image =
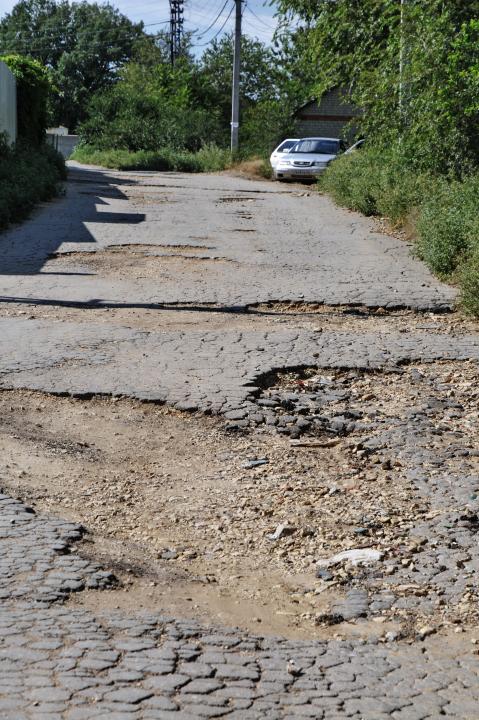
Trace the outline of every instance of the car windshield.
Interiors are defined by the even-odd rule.
[[[324,154],[331,155],[338,154],[340,149],[340,144],[338,140],[318,139],[308,139],[310,140],[305,140],[298,143],[291,149],[291,153],[314,154]]]
[[[279,152],[284,151],[289,149],[295,145],[297,141],[296,140],[293,140],[289,141],[285,141],[278,147],[277,151]]]

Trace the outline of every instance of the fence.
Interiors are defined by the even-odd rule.
[[[17,140],[17,105],[16,82],[15,78],[5,63],[0,61],[0,132],[5,132],[12,144]]]

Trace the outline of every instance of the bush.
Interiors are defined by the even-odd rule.
[[[17,84],[17,113],[18,135],[19,140],[28,143],[33,146],[40,146],[44,141],[47,125],[48,113],[47,108],[51,87],[47,70],[42,64],[35,60],[18,55],[5,55],[0,58],[9,68],[15,77]]]
[[[479,243],[479,176],[473,176],[461,182],[443,180],[437,183],[434,192],[428,194],[424,197],[417,224],[418,238],[418,247],[420,255],[435,272],[444,275],[452,273],[462,260],[474,252]]]
[[[479,317],[479,250],[476,250],[463,264],[460,269],[459,278],[459,282],[461,290],[461,303],[464,309],[470,314]]]
[[[343,156],[329,166],[320,183],[321,188],[332,195],[337,203],[368,215],[377,215],[386,216],[394,223],[404,220],[412,208],[417,205],[434,182],[431,176],[411,171],[410,167],[398,150],[369,150],[365,149]]]
[[[49,199],[57,194],[60,183],[66,176],[63,158],[52,148],[46,145],[36,148],[32,148],[21,144],[12,149],[7,144],[3,137],[0,141],[0,229],[6,228],[10,223],[19,221],[25,218],[37,203]]]
[[[150,151],[143,151],[131,152],[125,149],[107,150],[99,150],[89,145],[79,144],[75,150],[71,159],[88,164],[99,165],[104,167],[122,170],[144,170],[193,172],[193,173],[218,171],[227,168],[231,163],[231,155],[229,151],[221,149],[213,145],[206,146],[197,152],[180,151],[167,148],[156,152]]]

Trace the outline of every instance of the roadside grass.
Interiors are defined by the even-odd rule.
[[[0,136],[0,229],[4,229],[12,223],[18,222],[26,218],[37,203],[48,200],[58,194],[61,182],[66,176],[64,160],[54,149],[47,145],[35,148],[20,144],[13,148],[8,146],[4,138]]]
[[[320,189],[328,193],[338,204],[368,215],[376,215],[387,218],[393,226],[407,226],[412,229],[418,255],[441,279],[458,284],[460,289],[460,304],[466,312],[479,317],[479,174],[468,176],[461,180],[439,177],[415,170],[398,152],[380,152],[373,150],[361,150],[355,153],[343,156],[329,166],[320,181]]]
[[[269,160],[255,156],[245,159],[237,159],[232,167],[234,168],[235,172],[245,177],[252,179],[256,179],[260,178],[265,179],[270,179],[272,176],[272,169]]]
[[[112,169],[127,170],[176,171],[198,173],[224,170],[232,165],[232,158],[229,150],[222,149],[214,145],[206,145],[197,152],[181,151],[165,148],[155,152],[151,151],[142,151],[132,152],[125,149],[100,150],[90,145],[79,144],[70,158],[82,163],[96,165]]]

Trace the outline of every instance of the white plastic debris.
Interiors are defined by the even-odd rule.
[[[341,563],[342,562],[349,562],[356,566],[362,564],[366,565],[382,560],[382,554],[380,551],[370,548],[362,548],[360,549],[353,549],[340,552],[329,558],[317,560],[317,567],[327,568]]]

